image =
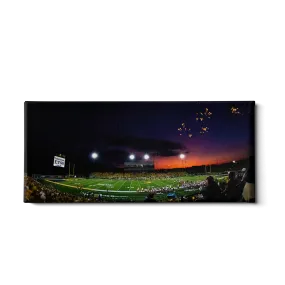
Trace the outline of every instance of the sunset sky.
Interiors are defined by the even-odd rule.
[[[147,152],[155,162],[155,169],[188,167],[195,165],[214,164],[247,158],[253,150],[253,103],[249,102],[121,102],[66,103],[26,103],[26,144],[28,167],[30,172],[53,172],[52,161],[54,155],[61,153],[66,155],[67,160],[75,164],[78,171],[90,171],[104,169],[109,166],[122,167],[124,162],[128,161],[129,153],[135,153],[137,161]],[[213,114],[209,118],[203,115],[203,121],[196,121],[197,114],[204,113],[206,108]],[[95,164],[90,158],[90,154],[94,151],[100,154]],[[234,114],[230,111],[232,106],[237,107],[240,114]],[[209,128],[208,132],[200,135],[201,127]],[[179,157],[179,153],[184,153],[186,157],[183,163]],[[188,131],[179,132],[182,122]]]

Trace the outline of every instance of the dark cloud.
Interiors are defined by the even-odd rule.
[[[172,156],[176,156],[182,151],[177,150],[173,150],[167,149],[169,150],[163,150],[159,152],[159,155],[167,157]]]
[[[103,151],[101,154],[102,157],[105,163],[109,164],[113,164],[115,167],[117,164],[121,164],[125,162],[127,157],[129,156],[129,152],[125,150],[115,149],[108,149],[110,150]]]
[[[183,144],[167,140],[163,140],[146,138],[143,138],[128,136],[126,137],[121,137],[117,138],[113,137],[110,137],[109,140],[108,144],[113,147],[116,147],[129,149],[141,152],[155,153],[162,156],[175,156],[181,152],[186,150],[185,146]]]

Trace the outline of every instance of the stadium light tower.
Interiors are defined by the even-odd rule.
[[[144,157],[145,160],[147,160],[151,157],[147,154],[145,154]]]
[[[181,154],[179,155],[180,159],[184,160],[183,159],[185,158],[185,154]]]
[[[183,164],[185,157],[185,153],[184,155],[183,153],[179,155],[180,159],[181,159],[182,167],[183,169]],[[184,167],[185,169],[185,164]]]
[[[98,158],[98,154],[95,152],[94,151],[91,155],[92,159],[97,159]]]
[[[132,160],[136,159],[135,158],[135,155],[133,154],[132,154],[128,157]]]

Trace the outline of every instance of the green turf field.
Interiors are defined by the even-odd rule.
[[[125,201],[127,200],[141,202],[145,199],[147,193],[143,192],[137,192],[136,190],[139,188],[149,189],[159,187],[167,186],[178,187],[181,181],[202,181],[206,179],[206,175],[200,175],[198,176],[188,176],[176,178],[167,179],[147,180],[131,180],[99,179],[91,178],[93,179],[88,179],[74,178],[57,181],[44,180],[43,183],[51,184],[55,187],[60,191],[64,192],[68,192],[72,194],[79,195],[83,193],[90,193],[90,191],[95,194],[102,194],[107,200],[114,201]],[[175,191],[178,196],[185,195],[193,195],[200,191],[198,190],[194,190],[190,192],[186,192],[178,189]],[[167,194],[163,194],[156,194],[156,198],[160,201],[167,201]]]
[[[158,188],[166,186],[178,187],[181,181],[200,181],[205,180],[206,176],[204,174],[199,176],[187,176],[183,177],[166,179],[148,180],[129,180],[117,179],[119,180],[113,179],[98,179],[94,178],[90,179],[72,178],[56,182],[52,182],[58,185],[67,186],[71,188],[80,188],[86,190],[90,190],[104,192],[136,192],[138,188],[149,189],[154,188]]]

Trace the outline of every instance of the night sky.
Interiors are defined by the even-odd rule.
[[[182,166],[179,154],[184,152],[186,156],[183,167],[198,165],[221,163],[246,158],[254,153],[254,126],[253,122],[254,114],[254,103],[250,102],[91,102],[27,102],[25,106],[25,151],[26,167],[25,171],[29,173],[48,174],[67,173],[68,169],[60,169],[53,166],[53,155],[64,154],[66,157],[66,165],[70,162],[75,165],[76,173],[86,174],[92,171],[104,171],[122,168],[130,153],[134,153],[138,160],[146,152],[155,160],[155,169],[170,168],[178,168]],[[196,121],[196,113],[205,111],[207,107],[212,114],[211,119],[204,118],[203,125],[209,127],[209,132],[200,135],[201,123]],[[186,123],[187,128],[191,128],[191,139],[185,134],[180,137],[178,129],[182,123]],[[99,154],[99,158],[95,161],[91,159],[90,155],[94,150]],[[231,113],[231,106],[238,107],[241,113],[237,115]]]

